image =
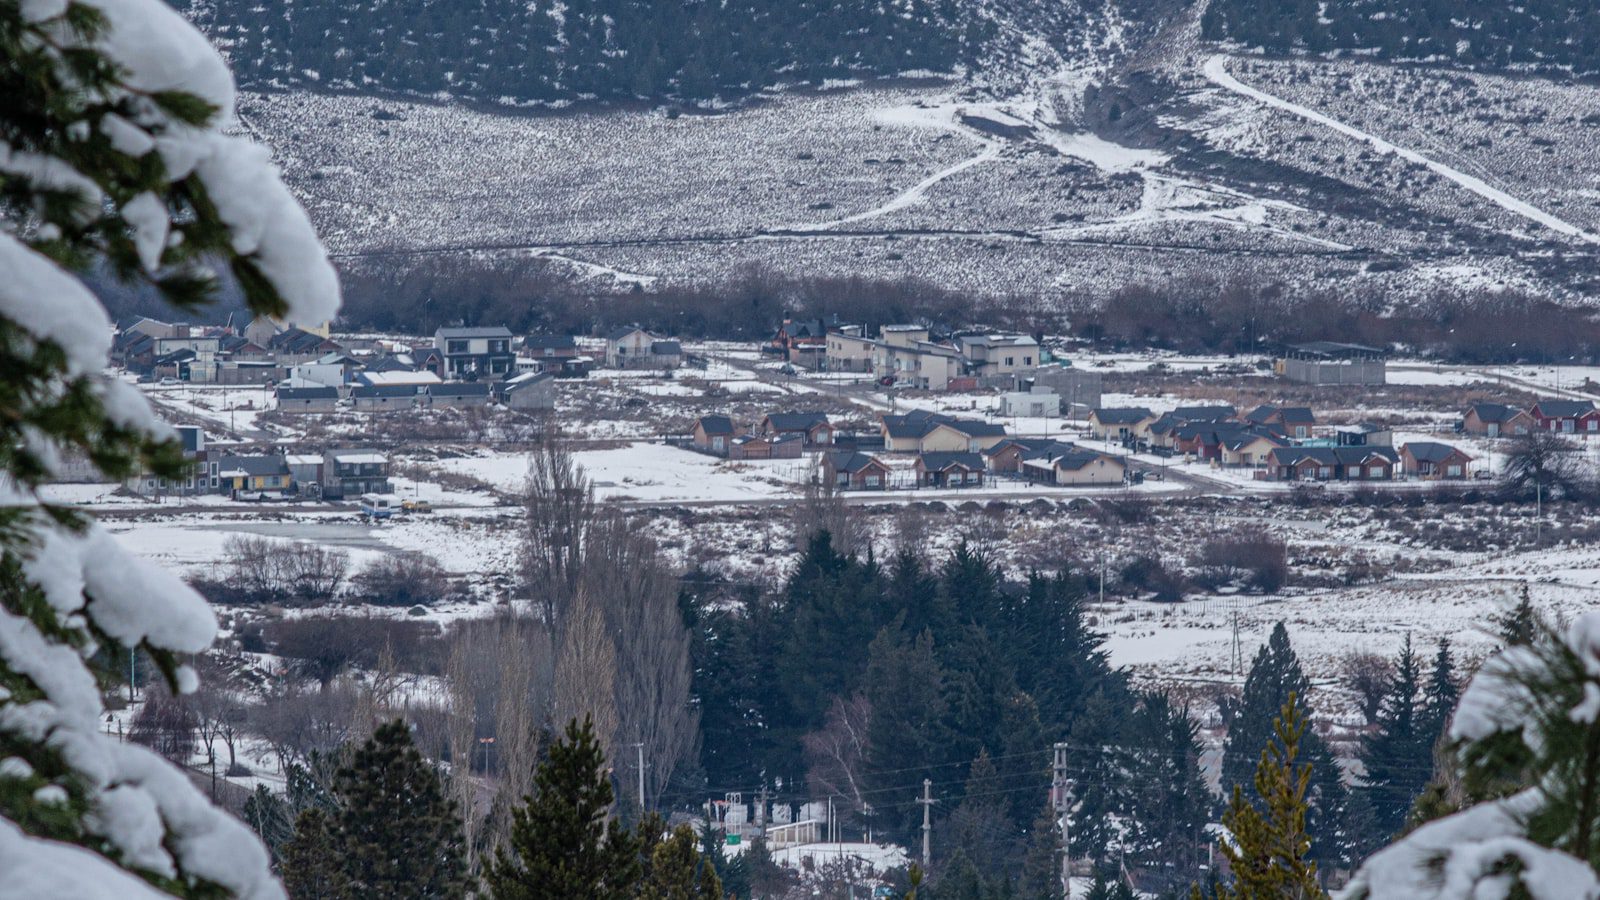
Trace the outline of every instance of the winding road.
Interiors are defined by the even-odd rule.
[[[1243,83],[1226,70],[1227,55],[1218,53],[1208,59],[1201,68],[1208,79],[1224,89],[1294,115],[1369,144],[1377,150],[1426,167],[1440,176],[1515,214],[1562,234],[1593,244],[1600,244],[1600,236],[1494,187],[1486,182],[1427,156],[1351,126],[1310,108],[1289,101]]]

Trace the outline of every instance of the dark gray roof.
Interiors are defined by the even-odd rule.
[[[980,454],[972,452],[931,452],[918,455],[918,461],[924,470],[933,471],[940,471],[953,467],[957,467],[970,470],[981,471],[985,468],[983,459]]]
[[[275,393],[280,401],[291,400],[315,400],[338,399],[339,395],[337,388],[324,386],[316,387],[279,387]]]
[[[420,392],[418,385],[358,385],[352,388],[351,398],[385,398],[416,397]]]
[[[1053,459],[1053,465],[1057,468],[1071,470],[1078,470],[1102,458],[1110,459],[1118,464],[1123,465],[1122,461],[1116,457],[1079,448],[1075,448],[1072,452],[1067,453]]]
[[[531,387],[554,381],[555,377],[553,373],[544,372],[529,377],[519,376],[500,383],[495,387],[498,391],[509,394],[525,388]]]
[[[1416,441],[1405,444],[1402,448],[1402,452],[1407,453],[1420,462],[1442,462],[1454,455],[1470,456],[1456,447],[1438,442]]]
[[[707,435],[724,435],[734,433],[735,429],[731,417],[724,415],[708,415],[699,417],[698,424]]]
[[[644,330],[636,326],[624,326],[612,330],[604,336],[607,341],[616,341],[634,333]]]
[[[512,334],[509,329],[504,326],[485,326],[483,327],[443,327],[436,330],[435,338],[510,338]]]
[[[426,390],[430,397],[487,397],[490,393],[490,384],[481,382],[463,382],[428,385]]]
[[[812,411],[813,412],[786,412],[769,414],[766,419],[773,429],[779,431],[807,431],[818,425],[829,425],[828,419],[825,413]]]
[[[1524,411],[1505,404],[1484,402],[1474,404],[1469,407],[1469,411],[1475,411],[1480,420],[1487,423],[1501,423],[1509,421]]]
[[[523,347],[527,349],[575,349],[577,345],[574,337],[570,335],[548,335],[540,334],[527,336],[523,342]]]
[[[251,476],[262,476],[288,473],[287,465],[283,457],[276,455],[242,455],[240,456],[223,456],[219,464],[219,473],[225,475],[230,472],[242,471]]]
[[[1180,407],[1173,410],[1170,415],[1176,419],[1191,422],[1214,422],[1226,420],[1235,416],[1236,410],[1229,406],[1194,406],[1192,407]]]
[[[1004,425],[975,420],[956,419],[943,422],[970,437],[982,437],[1005,436],[1006,432]]]
[[[1105,408],[1093,410],[1093,414],[1098,421],[1104,424],[1133,424],[1152,417],[1151,411],[1141,407],[1131,408]]]
[[[678,341],[668,340],[652,341],[651,350],[652,354],[657,355],[681,355],[682,351],[681,345]]]
[[[1291,351],[1306,355],[1339,358],[1361,356],[1382,356],[1385,352],[1379,348],[1352,343],[1325,341],[1315,341],[1288,346]]]
[[[1282,465],[1293,465],[1308,458],[1313,460],[1320,465],[1357,465],[1376,455],[1392,464],[1398,461],[1398,455],[1392,448],[1364,446],[1366,447],[1295,447],[1275,448],[1270,454]]]
[[[1553,418],[1567,418],[1579,416],[1593,412],[1595,408],[1593,403],[1589,401],[1563,400],[1540,400],[1534,407],[1543,416]]]
[[[867,454],[847,451],[834,451],[828,455],[829,463],[835,471],[840,471],[852,474],[874,465],[879,467],[886,468],[879,460]]]

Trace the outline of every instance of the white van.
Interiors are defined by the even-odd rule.
[[[370,493],[362,495],[360,502],[360,509],[363,514],[373,519],[385,519],[391,517],[398,508],[399,504],[395,495]]]

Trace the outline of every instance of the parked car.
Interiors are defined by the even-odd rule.
[[[432,513],[433,509],[430,501],[426,500],[410,498],[403,501],[401,505],[403,510],[409,513]]]

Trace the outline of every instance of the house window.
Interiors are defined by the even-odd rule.
[[[1032,365],[1034,359],[1030,356],[1023,356],[1023,364],[1026,366]]]
[[[1004,362],[1005,366],[1014,366],[1014,357],[1005,357]]]
[[[865,477],[864,482],[867,487],[878,487],[881,483],[881,476],[874,474],[870,474]]]
[[[447,340],[446,345],[446,353],[450,355],[467,354],[469,347],[469,342],[465,340]]]
[[[1462,466],[1455,464],[1447,466],[1447,475],[1451,477],[1460,477],[1462,473]]]
[[[503,353],[507,351],[508,342],[504,340],[491,340],[488,344],[488,352],[493,353]]]

